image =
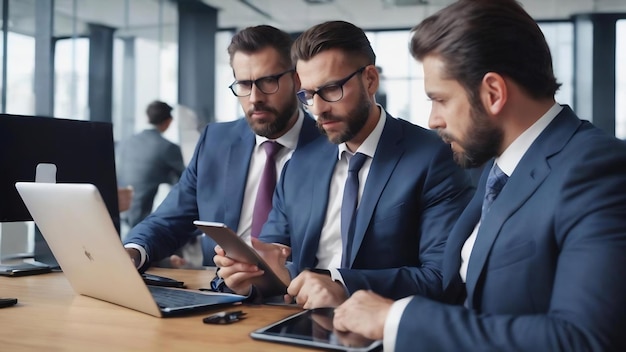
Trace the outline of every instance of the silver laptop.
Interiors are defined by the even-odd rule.
[[[242,301],[246,297],[238,295],[195,291],[146,285],[123,246],[100,194],[93,184],[78,184],[19,182],[15,184],[19,193],[73,289],[78,293],[146,313],[158,317],[182,314],[186,312],[211,309],[220,306]],[[190,296],[180,299],[180,295]],[[177,305],[172,305],[171,301],[176,301]]]

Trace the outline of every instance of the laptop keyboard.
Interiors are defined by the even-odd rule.
[[[169,288],[147,285],[158,306],[162,308],[185,307],[206,304],[215,301],[215,297],[191,291],[179,290]]]

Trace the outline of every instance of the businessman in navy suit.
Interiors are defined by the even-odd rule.
[[[550,52],[539,27],[517,2],[510,0],[461,0],[428,18],[412,30],[411,53],[424,64],[425,91],[433,103],[429,123],[452,148],[459,163],[470,168],[487,162],[475,195],[452,230],[445,251],[443,269],[443,294],[433,299],[419,295],[393,301],[370,292],[360,291],[335,310],[334,325],[338,330],[349,330],[377,339],[384,339],[385,351],[626,351],[626,282],[623,278],[626,256],[626,146],[620,141],[577,117],[571,109],[555,102],[554,95],[559,86],[553,74]]]
[[[261,145],[269,140],[279,142],[283,147],[275,157],[276,169],[280,171],[295,149],[304,146],[319,135],[314,120],[302,111],[295,95],[300,86],[298,78],[294,71],[290,55],[291,37],[286,33],[270,26],[257,26],[243,29],[233,37],[228,50],[235,80],[230,88],[238,98],[247,118],[230,122],[209,124],[202,133],[191,161],[182,176],[156,211],[131,230],[125,242],[126,248],[140,270],[144,270],[152,263],[170,255],[196,234],[193,220],[199,220],[223,222],[245,239],[250,238],[253,207],[266,156]],[[212,265],[215,243],[203,236],[204,265]]]
[[[359,28],[347,22],[333,21],[315,26],[305,32],[293,43],[292,52],[303,89],[298,92],[298,97],[317,118],[318,127],[326,135],[297,150],[282,175],[274,197],[274,206],[258,241],[253,242],[288,285],[288,294],[305,308],[336,306],[357,289],[369,289],[392,297],[404,289],[410,292],[435,295],[441,292],[440,264],[447,235],[455,221],[473,194],[467,175],[454,163],[450,149],[435,133],[391,116],[374,99],[379,83],[374,54],[365,33]],[[215,261],[227,286],[242,295],[251,291],[249,279],[261,273],[256,267],[232,261],[218,247]],[[351,225],[351,235],[343,237],[342,231],[348,168],[352,158],[362,158],[363,164],[358,172],[358,206]],[[286,250],[271,251],[273,245]],[[288,253],[291,257],[289,263],[284,263]]]

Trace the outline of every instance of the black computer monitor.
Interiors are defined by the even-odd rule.
[[[15,188],[15,183],[19,181],[34,181],[37,164],[48,163],[56,165],[56,183],[92,183],[98,188],[119,234],[120,217],[118,207],[117,190],[112,123],[83,121],[43,117],[0,114],[0,222],[32,221],[32,218]],[[54,259],[40,234],[36,234],[35,243],[35,259],[48,264],[47,256]]]

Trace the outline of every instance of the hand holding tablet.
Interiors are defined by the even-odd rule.
[[[250,279],[251,284],[256,288],[263,297],[280,296],[286,294],[287,285],[261,256],[257,251],[245,242],[233,231],[224,224],[220,223],[200,221],[194,221],[194,224],[208,236],[217,242],[224,251],[227,257],[239,262],[257,266],[264,273],[260,276]],[[277,249],[276,245],[259,243],[262,245],[268,246],[272,249]]]

